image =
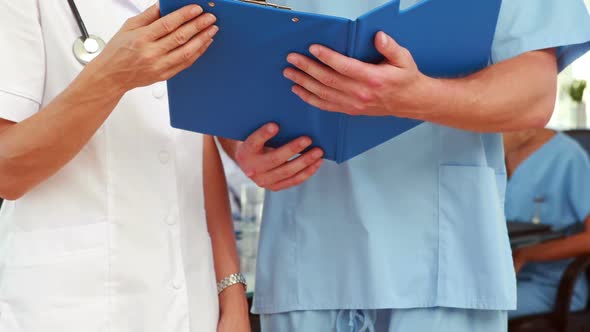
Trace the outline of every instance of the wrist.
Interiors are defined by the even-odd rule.
[[[88,64],[80,74],[76,80],[77,81],[91,89],[101,92],[104,96],[121,99],[126,92],[130,90],[130,88],[126,87],[122,81],[117,79],[106,70],[100,66],[96,60]]]
[[[402,114],[392,114],[395,116],[433,122],[435,116],[439,113],[436,109],[440,107],[443,102],[441,98],[445,93],[444,91],[448,89],[445,85],[443,80],[430,77],[418,72],[418,76],[415,80],[415,82],[409,90],[412,94],[409,98],[410,102],[406,108],[401,110],[394,110],[394,112]]]
[[[77,116],[86,119],[96,117],[103,118],[112,112],[125,93],[116,87],[110,86],[96,77],[89,71],[83,70],[60,95],[58,98],[65,105],[75,106],[86,105],[86,107],[78,108],[82,111],[75,112]]]
[[[520,267],[521,267],[531,262],[531,260],[528,248],[522,248],[515,251],[514,251],[513,255],[513,259],[516,265],[517,262]]]
[[[518,255],[519,259],[523,261],[524,262],[528,262],[533,260],[533,251],[529,250],[533,247],[527,247],[519,250]]]
[[[219,305],[221,313],[230,314],[249,314],[249,308],[245,290],[244,286],[241,284],[237,284],[227,288],[223,292],[219,294]]]

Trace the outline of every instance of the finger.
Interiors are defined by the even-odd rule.
[[[284,69],[284,76],[305,89],[317,96],[321,99],[329,102],[343,104],[351,104],[355,102],[351,95],[353,91],[362,89],[362,86],[348,93],[342,92],[324,84],[308,74],[304,72],[291,68]]]
[[[190,5],[184,7],[165,16],[152,23],[146,27],[150,40],[157,40],[172,33],[184,24],[199,16],[203,11],[202,7],[195,5]]]
[[[409,51],[401,46],[392,38],[384,32],[381,31],[376,34],[375,41],[375,45],[378,51],[387,59],[389,63],[397,67],[402,68],[407,68],[413,65],[414,63],[413,57]]]
[[[348,57],[332,50],[324,46],[318,45],[312,45],[310,48],[310,52],[321,62],[330,67],[339,73],[356,81],[361,81],[365,82],[370,80],[375,74],[375,65],[366,63],[353,58]]]
[[[325,85],[341,91],[348,92],[354,91],[358,85],[352,79],[341,74],[329,67],[302,55],[296,53],[288,54],[287,61],[293,65]]]
[[[129,18],[123,26],[124,30],[133,30],[142,27],[144,27],[154,22],[160,18],[160,10],[159,3],[155,3],[143,12],[136,16]]]
[[[257,184],[262,187],[267,187],[285,180],[289,179],[308,167],[316,163],[323,155],[323,150],[316,148],[311,150],[291,161],[269,172],[263,177],[257,181]]]
[[[265,154],[261,166],[254,170],[255,173],[254,180],[258,181],[262,180],[265,175],[264,172],[277,168],[289,162],[289,160],[302,152],[312,144],[312,140],[308,137],[300,137],[284,145]]]
[[[352,115],[355,113],[348,110],[344,107],[324,100],[300,86],[296,85],[292,87],[292,92],[294,93],[301,99],[305,102],[319,109],[324,111],[344,113]]]
[[[204,54],[213,42],[213,39],[210,39],[207,43],[193,54],[193,59],[191,59],[184,63],[181,63],[167,71],[164,77],[162,77],[162,80],[167,80],[189,67],[199,58]]]
[[[167,52],[175,49],[185,44],[194,38],[197,34],[210,27],[216,21],[216,17],[208,12],[207,14],[201,15],[180,27],[157,42],[160,47]]]
[[[185,68],[193,64],[197,60],[200,55],[199,51],[208,44],[210,44],[210,42],[217,32],[219,28],[216,26],[210,26],[210,27],[196,35],[187,43],[181,47],[174,50],[166,56],[166,61],[169,61],[174,67],[177,65],[184,65]]]
[[[283,190],[300,185],[317,173],[323,163],[323,159],[317,160],[317,162],[300,172],[295,176],[271,186],[268,189],[272,191],[279,191]]]
[[[279,130],[278,126],[273,123],[269,123],[260,128],[248,137],[242,146],[242,148],[247,154],[253,153],[257,153],[261,152],[264,148],[265,144],[272,138],[276,136]]]

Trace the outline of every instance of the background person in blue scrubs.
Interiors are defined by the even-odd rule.
[[[509,317],[515,317],[552,311],[561,277],[574,256],[590,253],[590,161],[586,152],[577,142],[565,135],[550,130],[542,129],[504,134],[504,142],[509,180],[506,193],[505,211],[508,220],[523,221],[531,221],[535,219],[556,229],[572,229],[578,224],[585,224],[585,231],[565,238],[517,250],[513,253],[515,269],[517,271],[518,309],[509,313]],[[583,309],[588,301],[588,282],[583,276],[576,285],[571,309],[575,311]]]
[[[516,284],[503,209],[506,178],[501,134],[492,133],[543,127],[548,120],[554,105],[557,72],[590,48],[590,18],[582,0],[559,1],[505,0],[502,6],[489,67],[470,76],[454,79],[438,79],[425,76],[418,69],[409,52],[386,35],[378,33],[374,42],[387,61],[378,65],[357,62],[317,45],[310,49],[319,61],[296,54],[289,55],[288,61],[294,68],[283,73],[295,83],[294,91],[306,101],[328,111],[370,115],[391,115],[426,120],[424,124],[341,165],[325,161],[320,169],[315,150],[293,160],[289,159],[311,144],[307,137],[275,150],[265,150],[263,144],[280,129],[273,123],[256,132],[244,143],[223,141],[226,150],[256,183],[271,190],[266,199],[259,254],[254,312],[260,313],[263,331],[277,332],[386,331],[497,332],[506,330],[507,311],[516,308]],[[286,0],[280,2],[301,10],[354,18],[385,1],[381,0]],[[302,185],[284,191],[276,192],[304,181]]]

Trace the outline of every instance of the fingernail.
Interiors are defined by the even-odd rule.
[[[201,13],[202,12],[202,8],[200,6],[196,6],[192,8],[190,14],[191,12],[191,15],[195,16]]]
[[[383,46],[387,46],[387,45],[389,41],[387,35],[383,32],[379,32],[379,36],[380,42],[382,45]]]
[[[305,138],[301,140],[299,144],[302,148],[310,145],[311,143],[311,139],[307,138]]]
[[[293,77],[292,76],[291,72],[289,71],[291,70],[285,69],[283,72],[284,77],[289,78]]]
[[[253,177],[255,173],[254,171],[250,170],[249,170],[245,172],[246,176],[249,177]]]
[[[212,37],[214,37],[219,30],[219,27],[215,25],[213,26],[212,26],[209,32],[209,36]]]
[[[312,155],[313,157],[317,159],[318,158],[322,157],[323,153],[323,151],[319,150],[317,150],[313,152]]]
[[[207,23],[211,23],[211,24],[216,21],[216,16],[215,16],[212,14],[208,13],[207,15],[206,13],[206,17]]]
[[[312,55],[316,56],[320,53],[320,49],[319,46],[315,45],[312,45],[309,49],[309,50]]]
[[[297,55],[296,55],[292,53],[287,56],[287,61],[292,64],[295,64],[297,61]]]
[[[276,132],[276,126],[273,124],[271,124],[267,126],[267,132],[272,134]]]

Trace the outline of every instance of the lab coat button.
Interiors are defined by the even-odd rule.
[[[174,282],[173,280],[172,287],[177,290],[178,290],[182,289],[183,285],[181,281],[175,280]]]
[[[170,154],[166,151],[161,151],[159,154],[159,159],[162,164],[165,164],[169,162],[170,158]]]
[[[174,215],[169,215],[171,216],[168,216],[166,220],[166,224],[170,225],[171,226],[176,224],[176,219]]]
[[[164,84],[164,83],[159,82],[161,83],[156,83],[153,87],[152,93],[153,95],[156,99],[160,99],[164,97],[166,94],[166,88]]]

